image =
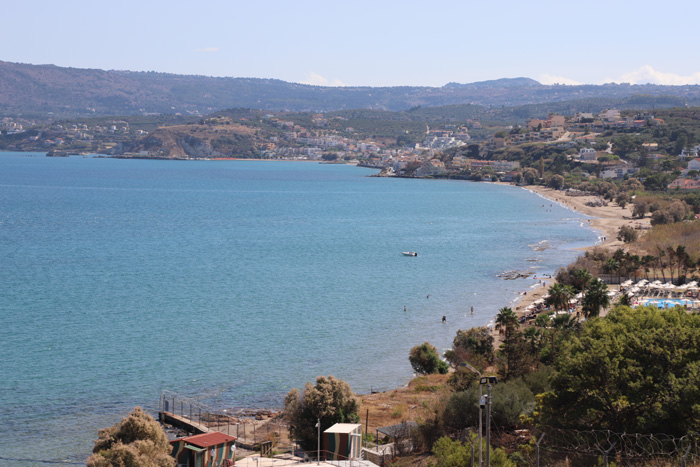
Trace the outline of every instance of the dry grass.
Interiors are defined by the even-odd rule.
[[[690,222],[683,222],[656,226],[652,229],[638,241],[637,245],[643,250],[653,254],[657,251],[657,247],[664,249],[670,246],[674,248],[679,245],[685,246],[686,250],[694,259],[700,257],[700,222],[696,221]]]
[[[436,375],[417,377],[411,381],[407,387],[379,393],[358,396],[360,403],[360,413],[363,429],[367,419],[367,415],[369,410],[368,432],[372,433],[378,428],[412,420],[417,420],[428,416],[433,410],[446,388],[447,375]]]

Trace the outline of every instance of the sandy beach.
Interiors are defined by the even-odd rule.
[[[623,209],[615,203],[611,202],[606,206],[599,206],[593,207],[586,204],[601,199],[595,195],[571,196],[562,191],[540,186],[528,186],[523,188],[538,194],[543,197],[578,212],[592,217],[588,222],[591,227],[599,232],[600,241],[596,246],[602,246],[609,249],[616,249],[625,245],[616,238],[620,228],[625,225],[646,228],[650,228],[650,218],[638,219],[633,219],[630,204]],[[513,310],[520,315],[525,309],[529,305],[546,294],[548,289],[554,282],[554,278],[539,278],[545,283],[544,287],[538,287],[528,290]],[[592,247],[582,248],[582,253]],[[563,263],[561,267],[567,267]]]

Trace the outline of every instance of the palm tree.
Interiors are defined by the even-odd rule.
[[[586,287],[592,278],[591,274],[588,270],[584,268],[580,268],[575,271],[573,275],[576,282],[576,286],[580,289],[581,292],[585,292]]]
[[[503,353],[505,357],[504,374],[503,373],[504,379],[508,379],[511,372],[511,364],[514,358],[514,347],[511,341],[512,334],[519,326],[518,318],[511,308],[507,307],[502,307],[496,317],[495,323],[495,327],[500,333],[504,334],[504,341],[502,345]]]
[[[595,317],[599,315],[601,310],[609,306],[610,300],[607,291],[607,286],[604,282],[597,278],[590,284],[588,291],[583,297],[582,304],[582,311],[587,318]]]
[[[649,266],[655,267],[654,266],[655,257],[652,255],[646,255],[641,258],[641,264],[644,268],[645,275],[645,279],[649,279],[648,275],[649,271]]]
[[[681,245],[677,245],[675,253],[677,261],[678,274],[677,275],[680,281],[681,275],[685,276],[692,262],[691,258],[687,251],[685,246]]]
[[[551,322],[552,327],[551,332],[551,351],[553,356],[556,355],[557,347],[556,343],[560,340],[560,336],[563,332],[565,335],[575,329],[578,324],[578,319],[574,316],[570,314],[555,314]]]
[[[677,259],[676,251],[672,246],[668,246],[666,252],[667,250],[668,258],[668,262],[670,274],[671,283],[675,282],[674,281],[674,265]]]
[[[500,334],[504,334],[504,338],[507,342],[513,329],[519,327],[518,317],[513,310],[509,307],[502,307],[496,317],[495,324],[495,329],[499,331]]]
[[[528,351],[533,357],[537,357],[539,353],[541,347],[542,331],[535,326],[528,326],[523,332],[523,337],[527,345]]]
[[[569,302],[574,294],[573,287],[556,283],[549,288],[548,292],[549,296],[547,299],[547,304],[555,307],[556,311],[567,310],[569,307]]]
[[[664,249],[657,246],[656,249],[657,254],[656,259],[657,266],[660,271],[662,275],[663,281],[666,282],[665,273],[665,271],[666,263],[664,258],[666,254],[666,252]]]
[[[573,329],[578,321],[576,317],[570,314],[556,314],[552,319],[552,326],[556,329],[562,331]]]
[[[615,260],[615,259],[611,257],[607,259],[603,265],[603,270],[608,274],[612,275],[613,272],[619,271],[620,265],[619,261]]]

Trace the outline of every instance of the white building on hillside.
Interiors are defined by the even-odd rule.
[[[591,148],[581,148],[579,154],[579,159],[583,161],[593,161],[597,160],[597,152],[595,149]]]

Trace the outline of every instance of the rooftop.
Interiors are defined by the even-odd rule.
[[[235,441],[238,438],[218,432],[211,432],[209,433],[200,434],[174,440],[171,443],[182,441],[197,447],[205,448],[229,442]]]

